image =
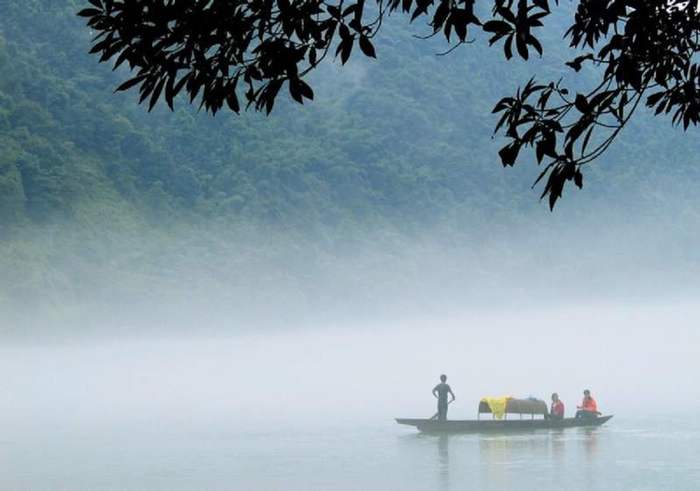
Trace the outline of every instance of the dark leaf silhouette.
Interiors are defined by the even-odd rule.
[[[483,31],[490,32],[498,34],[502,34],[510,32],[512,30],[512,26],[506,22],[497,20],[495,20],[486,22],[483,26]]]
[[[548,0],[493,0],[490,18],[477,19],[473,0],[379,0],[370,9],[365,0],[250,1],[226,0],[179,2],[160,0],[87,0],[79,14],[95,35],[91,49],[101,61],[114,60],[114,68],[126,63],[134,75],[117,87],[116,91],[138,90],[140,103],[147,101],[150,110],[163,96],[171,110],[182,89],[194,103],[214,114],[225,106],[238,113],[240,95],[250,108],[269,113],[284,83],[288,83],[290,98],[300,103],[314,98],[306,77],[332,49],[343,64],[349,61],[356,41],[362,54],[376,59],[377,53],[372,42],[387,14],[404,11],[411,22],[423,18],[433,32],[455,46],[468,41],[469,30],[478,28],[489,34],[489,45],[500,43],[506,60],[516,54],[527,61],[533,50],[540,55],[545,51],[537,32],[552,11]],[[569,180],[582,187],[584,167],[604,154],[642,102],[659,115],[669,115],[672,123],[685,129],[700,122],[700,70],[697,63],[700,46],[700,14],[695,3],[684,0],[617,0],[613,2],[579,0],[565,39],[579,54],[566,64],[578,73],[586,63],[598,65],[599,82],[570,100],[568,89],[556,81],[529,82],[511,98],[504,98],[495,106],[496,128],[507,140],[499,153],[503,165],[513,166],[525,150],[533,150],[538,163],[549,160],[537,182],[544,183],[543,195],[553,208]]]
[[[77,15],[82,17],[86,17],[90,18],[101,14],[101,10],[99,9],[102,7],[97,6],[99,7],[98,9],[92,8],[86,8],[78,12]]]
[[[376,54],[375,49],[369,39],[365,36],[361,36],[359,42],[360,48],[365,55],[369,57],[376,58]]]
[[[147,74],[143,74],[130,79],[123,83],[115,89],[115,92],[120,91],[124,91],[136,85],[145,80],[148,76]]]

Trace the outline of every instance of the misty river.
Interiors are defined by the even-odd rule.
[[[0,491],[700,491],[700,164],[700,43],[700,9],[690,2],[535,1],[350,1],[0,0]],[[443,373],[456,397],[446,416],[451,420],[474,420],[482,397],[545,400],[557,392],[570,418],[589,389],[603,415],[614,416],[602,426],[504,434],[422,435],[395,418],[429,418],[437,410],[432,391]]]
[[[193,490],[453,490],[464,489],[497,490],[627,490],[695,490],[700,476],[700,425],[683,418],[661,417],[650,419],[621,419],[596,430],[575,429],[516,435],[485,435],[425,436],[392,426],[391,421],[333,427],[326,422],[301,428],[241,431],[221,426],[156,429],[148,426],[90,432],[63,432],[29,436],[6,431],[0,442],[0,488],[7,490]]]
[[[504,313],[436,320],[419,319],[394,325],[330,326],[325,330],[308,329],[200,337],[119,337],[76,340],[18,341],[0,347],[0,420],[0,490],[17,490],[341,490],[516,489],[623,490],[696,489],[700,474],[700,424],[696,421],[698,360],[693,354],[700,340],[692,304],[592,306]],[[486,395],[547,396],[557,390],[571,416],[584,388],[591,388],[603,413],[616,415],[605,427],[502,435],[428,436],[394,423],[394,417],[429,417],[436,409],[430,391],[444,371],[457,397],[448,415],[452,419],[474,419],[479,398]]]

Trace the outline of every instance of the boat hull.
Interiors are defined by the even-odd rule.
[[[426,419],[396,418],[397,423],[414,427],[425,433],[459,433],[518,432],[548,429],[558,429],[578,427],[598,427],[610,420],[613,416],[609,415],[595,418],[567,418],[560,420],[545,419],[511,420],[453,420],[441,421]]]

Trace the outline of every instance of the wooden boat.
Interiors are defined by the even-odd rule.
[[[526,399],[517,399],[510,397],[498,397],[494,398],[485,398],[480,401],[478,409],[478,418],[485,413],[492,413],[494,420],[453,420],[439,421],[434,417],[429,419],[397,418],[397,423],[416,427],[419,431],[427,433],[470,433],[493,432],[518,432],[545,429],[559,429],[577,427],[595,427],[600,426],[612,418],[613,415],[592,417],[556,419],[549,419],[546,402],[534,398]],[[520,419],[506,419],[510,413],[519,415]],[[523,420],[523,415],[531,416]]]
[[[578,427],[599,427],[611,419],[614,415],[606,415],[593,418],[567,418],[559,420],[551,419],[535,419],[469,420],[451,420],[441,421],[430,419],[396,418],[397,423],[416,427],[420,431],[426,433],[464,433],[501,432],[517,432],[548,429],[560,429]]]

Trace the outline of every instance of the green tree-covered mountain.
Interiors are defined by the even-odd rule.
[[[316,102],[304,108],[282,103],[271,119],[255,115],[209,117],[181,104],[173,115],[162,108],[149,116],[129,95],[112,95],[115,80],[108,68],[87,55],[89,33],[74,15],[79,1],[4,3],[0,28],[3,37],[1,51],[3,223],[52,220],[58,217],[76,219],[98,207],[136,207],[136,214],[164,219],[173,214],[238,217],[255,220],[336,224],[342,221],[394,215],[423,219],[463,206],[482,208],[489,202],[497,207],[536,201],[519,173],[502,171],[490,138],[493,121],[489,114],[494,101],[521,80],[511,74],[514,65],[520,77],[528,74],[528,67],[502,62],[499,52],[470,46],[449,57],[435,57],[444,45],[413,40],[411,30],[397,19],[379,42],[379,62],[359,61],[343,69],[330,64],[321,76]]]
[[[359,60],[346,68],[331,64],[319,75],[317,101],[306,107],[282,103],[270,119],[255,114],[211,116],[197,113],[182,102],[175,114],[161,108],[150,115],[136,105],[132,94],[111,94],[117,78],[86,53],[90,34],[74,15],[81,2],[35,0],[3,3],[0,24],[0,77],[2,157],[2,224],[63,218],[75,219],[97,207],[115,207],[160,220],[176,215],[217,216],[268,221],[336,224],[345,220],[363,221],[376,216],[423,220],[457,209],[533,208],[538,194],[528,191],[537,169],[505,170],[498,165],[497,146],[490,138],[494,120],[490,113],[493,103],[533,75],[549,78],[564,70],[563,61],[572,55],[559,40],[563,31],[546,33],[546,58],[530,64],[503,60],[499,49],[488,49],[482,39],[444,58],[434,54],[446,48],[440,41],[428,42],[412,38],[422,32],[421,26],[405,26],[405,19],[395,18],[378,41],[379,61]],[[670,159],[668,155],[655,155],[654,138],[660,142],[672,135],[677,143],[692,140],[656,121],[642,121],[648,166],[632,149],[639,137],[630,137],[601,165],[608,178],[621,173],[620,188],[636,186],[629,173],[640,176],[650,172],[651,162]],[[681,149],[692,149],[692,141]]]
[[[570,191],[552,216],[530,187],[539,170],[533,165],[503,170],[497,155],[498,143],[490,137],[495,120],[490,111],[496,101],[535,74],[549,79],[566,73],[563,61],[571,56],[560,39],[564,30],[547,32],[545,57],[530,63],[503,60],[501,49],[489,49],[480,38],[443,58],[435,55],[447,47],[441,42],[414,39],[425,30],[394,17],[376,42],[378,61],[356,57],[345,68],[330,62],[317,76],[315,102],[302,106],[280,99],[272,116],[220,114],[213,118],[180,101],[173,113],[159,106],[150,114],[134,100],[135,94],[112,94],[118,78],[88,53],[90,33],[74,14],[83,4],[75,0],[31,0],[0,3],[0,265],[5,280],[0,295],[1,305],[33,307],[38,302],[50,309],[69,310],[90,291],[110,303],[116,290],[148,304],[148,291],[170,266],[206,262],[208,255],[235,256],[221,271],[222,281],[243,271],[241,265],[269,261],[289,262],[265,237],[288,232],[301,257],[324,258],[314,243],[353,250],[363,231],[380,230],[383,238],[414,233],[439,224],[469,240],[484,239],[474,230],[502,230],[526,226],[538,233],[563,222],[594,221],[602,208],[619,217],[640,212],[663,219],[668,206],[686,211],[696,221],[697,139],[657,119],[638,118],[609,154],[587,174],[584,191]],[[183,248],[194,256],[180,262],[179,252],[162,255],[171,237],[186,229]],[[304,280],[301,262],[297,277],[288,271],[271,282],[295,284]],[[226,248],[220,244],[255,235],[245,248]],[[388,255],[401,242],[387,239]],[[174,274],[166,282],[176,289],[180,283]],[[213,230],[223,231],[221,236],[209,237]]]

